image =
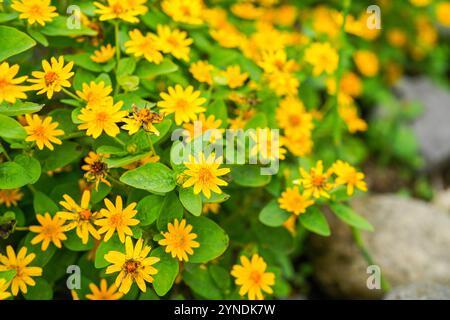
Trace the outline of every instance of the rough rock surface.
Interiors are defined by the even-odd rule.
[[[384,300],[450,300],[450,287],[434,283],[416,283],[408,285],[399,287],[392,290],[385,296]]]
[[[359,198],[352,203],[355,211],[366,217],[375,228],[375,232],[362,232],[365,244],[376,264],[380,266],[381,272],[393,287],[420,282],[450,283],[450,216],[445,212],[424,202],[393,195],[382,195]],[[354,242],[350,228],[339,220],[331,213],[327,217],[333,234],[329,237],[312,236],[310,240],[310,251],[316,278],[321,285],[323,290],[333,297],[348,298],[378,299],[383,297],[383,290],[367,289],[367,280],[370,275],[367,271],[368,266]]]

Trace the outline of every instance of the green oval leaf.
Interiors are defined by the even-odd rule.
[[[325,217],[322,213],[319,208],[312,206],[314,207],[309,207],[305,213],[300,215],[299,219],[301,223],[306,229],[323,236],[328,236],[331,234],[329,226],[327,221]]]
[[[21,53],[35,46],[36,42],[31,37],[15,28],[10,27],[6,26],[0,26],[0,43],[2,44],[0,48],[0,62],[10,57]]]
[[[153,276],[154,280],[153,282],[153,286],[158,296],[162,296],[166,295],[168,291],[172,288],[179,271],[179,266],[178,261],[171,257],[169,254],[165,253],[163,248],[159,247],[152,251],[150,255],[152,257],[156,257],[160,258],[160,261],[154,265],[159,272]]]
[[[33,286],[28,286],[26,295],[25,293],[23,297],[27,300],[52,300],[53,296],[53,291],[52,287],[45,279],[41,278],[34,278],[34,280],[36,284]]]
[[[352,208],[346,205],[337,203],[330,204],[331,210],[343,221],[348,224],[356,228],[364,230],[373,231],[374,229],[372,225],[363,217],[354,212]]]
[[[167,230],[167,226],[169,222],[173,222],[176,219],[180,220],[183,216],[183,207],[175,192],[171,192],[165,196],[163,204],[160,209],[158,216],[157,225],[158,230]]]
[[[195,195],[192,188],[181,188],[179,192],[179,194],[180,200],[186,210],[196,216],[200,216],[202,212],[202,199],[200,194]]]
[[[259,215],[259,220],[264,224],[268,226],[274,227],[278,227],[283,225],[283,224],[291,215],[292,214],[280,208],[278,203],[277,200],[273,200],[267,204],[262,210]]]
[[[7,139],[11,139],[24,140],[27,136],[27,134],[25,130],[20,123],[13,119],[9,117],[2,115],[0,115],[0,137]]]
[[[241,166],[236,166],[232,168],[231,174],[235,183],[241,186],[250,187],[261,187],[266,185],[270,183],[271,179],[271,175],[262,175],[260,170],[262,169],[258,166],[254,165],[243,165]]]
[[[34,194],[33,203],[34,209],[36,213],[38,213],[42,215],[46,213],[48,213],[53,216],[59,209],[57,205],[53,200],[43,193],[39,191],[38,191]]]
[[[6,162],[0,164],[0,189],[14,189],[19,188],[30,183],[32,179],[28,175],[26,169],[17,163],[13,162]]]
[[[6,102],[1,103],[0,106],[0,113],[1,115],[10,116],[15,116],[27,114],[36,113],[40,111],[44,106],[44,104],[38,104],[30,102],[15,101],[17,102],[14,104],[10,104]]]
[[[176,183],[173,176],[173,171],[166,166],[160,163],[148,163],[136,169],[129,171],[125,173],[120,177],[120,181],[126,184],[136,188],[146,190],[150,192],[162,193],[166,193],[172,191],[176,187]]]
[[[121,244],[119,237],[115,234],[106,242],[102,241],[98,247],[96,251],[95,260],[95,267],[98,268],[104,268],[110,264],[108,261],[106,261],[104,257],[108,252],[113,251],[124,252],[125,250],[125,246],[122,242]]]
[[[161,212],[161,208],[164,202],[164,197],[156,195],[149,195],[140,200],[137,205],[136,209],[138,212],[136,218],[140,220],[140,226],[146,226],[151,224],[158,219],[159,215]]]

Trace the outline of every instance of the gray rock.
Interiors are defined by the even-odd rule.
[[[398,287],[392,290],[385,296],[384,300],[450,300],[450,287],[439,284],[433,283],[415,283],[409,285]]]
[[[396,88],[401,98],[406,101],[415,101],[421,103],[424,109],[422,115],[416,119],[412,126],[418,140],[420,150],[426,162],[426,170],[431,170],[442,165],[450,159],[450,127],[448,124],[450,120],[450,90],[438,86],[427,78],[403,78]]]
[[[360,198],[354,201],[353,206],[356,212],[366,217],[375,228],[375,232],[362,232],[362,236],[366,246],[375,262],[380,268],[381,272],[393,287],[419,282],[450,283],[450,218],[447,213],[424,202],[393,195],[383,195]],[[367,269],[368,265],[362,256],[360,251],[354,242],[350,227],[340,221],[332,214],[326,215],[332,231],[331,237],[312,236],[310,240],[310,252],[316,278],[321,285],[323,290],[333,297],[346,298],[378,299],[383,297],[384,293],[381,289],[367,289],[367,281],[370,276]]]

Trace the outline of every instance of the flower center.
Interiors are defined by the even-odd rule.
[[[261,273],[256,271],[252,271],[254,272],[251,272],[250,277],[251,281],[256,285],[259,285],[261,281],[262,277]]]
[[[124,265],[123,268],[127,274],[135,274],[140,267],[141,265],[142,264],[138,261],[136,261],[132,259],[128,260],[127,260]]]
[[[181,6],[180,9],[181,12],[183,12],[183,14],[187,16],[191,15],[190,8],[187,6]]]
[[[55,72],[49,71],[51,72],[46,73],[44,77],[45,82],[47,86],[51,85],[52,84],[58,80],[58,76]]]
[[[0,88],[3,88],[9,85],[9,83],[6,79],[2,78],[1,80],[0,78]]]
[[[120,3],[115,3],[117,4],[114,4],[111,8],[114,14],[119,15],[123,13],[124,11],[124,9]]]
[[[33,135],[41,139],[45,137],[46,136],[45,133],[46,132],[44,127],[43,126],[39,126],[34,128]]]
[[[122,225],[122,215],[119,213],[115,214],[110,217],[110,220],[111,224],[117,226]]]
[[[90,220],[90,219],[92,215],[92,213],[90,209],[83,209],[83,210],[79,212],[80,219],[83,220]]]
[[[292,126],[298,126],[301,122],[301,121],[300,117],[294,115],[294,117],[293,115],[290,119],[290,122]]]
[[[176,47],[180,46],[179,45],[179,43],[177,38],[173,36],[171,36],[167,38],[167,42],[173,46]]]
[[[32,5],[34,6],[30,7],[29,12],[35,16],[39,16],[43,15],[42,6],[38,5]]]
[[[48,236],[51,236],[57,233],[57,227],[54,225],[48,225],[43,228],[43,233]]]
[[[108,113],[104,112],[98,112],[96,116],[96,120],[99,122],[108,122],[106,121],[110,118],[109,117]]]
[[[198,180],[203,183],[206,183],[210,181],[214,178],[211,172],[208,168],[201,168],[199,171],[198,176]]]
[[[189,105],[187,101],[183,99],[179,99],[176,103],[176,108],[182,111],[184,111],[188,108],[188,104]]]
[[[326,180],[324,176],[320,175],[319,175],[312,177],[312,184],[317,187],[321,187],[325,184],[325,180]]]

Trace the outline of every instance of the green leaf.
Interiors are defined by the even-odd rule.
[[[69,28],[68,24],[70,21],[64,16],[59,16],[54,18],[51,22],[46,24],[41,30],[42,33],[48,36],[78,36],[82,35],[91,36],[97,36],[97,31],[91,29],[81,24],[79,28]]]
[[[68,61],[72,61],[78,66],[87,70],[95,72],[101,72],[103,71],[103,67],[90,59],[90,54],[86,53],[79,53],[81,54],[70,55],[66,55],[65,58]]]
[[[202,194],[202,202],[205,203],[222,203],[228,200],[231,196],[228,194],[222,192],[221,194],[213,193],[212,193],[210,198],[209,199],[207,198]]]
[[[0,62],[10,57],[21,53],[28,50],[36,45],[36,43],[31,37],[15,28],[10,27],[6,26],[0,26],[0,42],[2,45],[0,48]]]
[[[268,226],[274,227],[278,227],[283,225],[283,224],[291,215],[292,214],[280,208],[279,204],[278,204],[277,200],[273,200],[267,204],[262,210],[259,215],[259,220],[264,224]]]
[[[153,282],[153,286],[156,292],[160,296],[165,296],[172,287],[178,274],[179,270],[179,266],[178,261],[171,257],[169,254],[165,253],[163,247],[159,247],[151,252],[150,256],[160,258],[160,261],[153,266],[158,269],[158,273],[153,276],[154,280]]]
[[[322,213],[319,208],[313,206],[309,207],[305,213],[300,215],[299,219],[302,225],[308,230],[323,236],[330,236],[331,232],[329,226],[325,217]]]
[[[6,102],[1,103],[0,106],[0,115],[9,116],[16,116],[20,115],[36,113],[40,111],[44,106],[44,104],[38,104],[30,102],[23,102],[19,100],[14,104],[10,104]]]
[[[192,291],[204,298],[209,299],[217,299],[215,300],[224,299],[221,291],[217,286],[205,266],[198,265],[192,264],[186,264],[185,270],[183,274],[183,279],[186,284],[190,287]]]
[[[138,212],[136,216],[137,219],[140,220],[140,226],[146,226],[151,224],[158,219],[159,215],[161,212],[161,208],[164,203],[164,197],[156,195],[149,195],[140,200],[136,208]]]
[[[330,205],[331,210],[343,221],[348,224],[356,228],[370,231],[374,231],[373,226],[363,217],[354,212],[352,208],[346,205],[337,203],[334,203]]]
[[[232,168],[231,174],[235,183],[241,186],[248,187],[261,187],[266,185],[270,183],[271,179],[271,175],[262,175],[260,166],[253,165],[243,165],[241,166],[236,166]]]
[[[26,171],[29,178],[30,179],[29,184],[33,184],[37,182],[39,180],[41,173],[41,167],[39,161],[32,157],[24,154],[19,154],[21,155],[17,155],[14,159],[14,162],[17,163],[23,167]]]
[[[4,23],[15,19],[18,18],[19,14],[18,12],[11,12],[9,13],[4,12],[0,13],[0,23]]]
[[[171,192],[165,196],[163,204],[160,209],[158,216],[157,222],[157,226],[158,230],[162,231],[163,230],[167,230],[167,226],[169,222],[172,223],[176,218],[180,221],[183,216],[183,207],[175,192]]]
[[[36,214],[37,213],[43,215],[46,213],[48,213],[53,216],[59,211],[58,205],[54,203],[53,200],[43,193],[39,191],[38,191],[34,194],[33,205]]]
[[[116,251],[124,253],[125,251],[125,244],[121,243],[119,238],[117,234],[114,234],[107,242],[103,241],[101,242],[96,251],[95,260],[95,267],[99,269],[104,268],[110,264],[109,262],[105,260],[104,256],[109,252],[112,251]]]
[[[267,127],[268,123],[268,122],[267,118],[265,114],[260,112],[255,115],[249,120],[245,126],[245,129],[249,129],[253,128],[254,129],[259,128],[263,128]]]
[[[41,160],[42,168],[43,171],[52,171],[65,166],[77,160],[81,157],[82,153],[81,147],[77,143],[69,141],[64,141],[63,145],[55,145],[53,151],[46,149],[36,152],[36,155],[39,160]]]
[[[200,216],[202,212],[202,199],[200,194],[195,195],[193,192],[193,188],[182,188],[179,190],[179,194],[180,200],[183,205],[186,209],[188,211],[194,215],[196,216]]]
[[[15,269],[10,269],[12,270],[8,270],[0,272],[0,279],[4,279],[6,282],[6,283],[12,280],[16,275],[17,274],[17,270]]]
[[[27,255],[31,253],[35,253],[35,257],[30,264],[35,266],[44,267],[48,263],[56,252],[56,248],[54,244],[50,244],[48,248],[44,251],[42,251],[42,242],[35,245],[31,244],[32,239],[38,234],[30,232],[26,236],[23,240],[23,246],[27,247]]]
[[[25,130],[20,123],[13,119],[9,117],[2,115],[0,115],[0,137],[7,139],[11,139],[24,140],[27,136],[27,134]]]
[[[23,297],[27,300],[52,300],[53,296],[53,291],[52,287],[45,279],[41,278],[34,278],[35,283],[36,282],[35,286],[28,286],[26,295],[25,293]]]
[[[7,162],[3,163],[0,163],[0,189],[14,189],[19,188],[28,184],[32,181],[25,168],[17,163],[13,162]]]
[[[153,64],[143,60],[140,62],[137,68],[136,75],[143,79],[151,80],[160,75],[167,74],[178,71],[178,66],[169,59],[165,58],[160,64]]]
[[[217,285],[221,290],[227,290],[230,288],[231,284],[231,280],[230,273],[224,268],[218,265],[211,264],[208,269],[211,276]]]
[[[136,60],[133,58],[124,58],[119,61],[119,62],[116,73],[117,77],[124,76],[132,75],[136,68]]]
[[[158,124],[155,124],[156,129],[160,132],[160,136],[152,135],[151,138],[152,143],[156,145],[156,144],[164,139],[170,131],[173,122],[169,119],[167,119]]]
[[[94,241],[92,236],[90,235],[89,234],[89,239],[87,243],[83,244],[81,239],[76,235],[75,229],[66,233],[67,238],[68,239],[63,242],[63,245],[67,248],[72,251],[87,251],[92,249],[95,245],[95,241]]]
[[[225,103],[222,99],[218,99],[211,103],[210,103],[205,114],[207,115],[205,116],[214,115],[215,119],[219,119],[222,120],[221,126],[219,127],[224,128],[226,128],[228,123],[228,115],[227,108]]]
[[[172,191],[176,187],[176,183],[173,176],[173,171],[166,166],[160,163],[148,163],[136,169],[132,170],[125,173],[120,177],[120,181],[126,184],[136,188],[146,190],[150,192],[159,193],[166,193]]]
[[[28,25],[27,30],[29,35],[38,42],[45,47],[47,47],[49,44],[47,39],[46,38],[39,30],[29,26]]]
[[[186,217],[188,224],[191,224],[193,228],[192,232],[198,235],[195,240],[200,244],[200,247],[194,249],[194,254],[189,257],[189,262],[194,263],[205,263],[222,255],[228,247],[229,241],[229,237],[222,228],[213,221],[205,217],[195,217],[190,216]]]

